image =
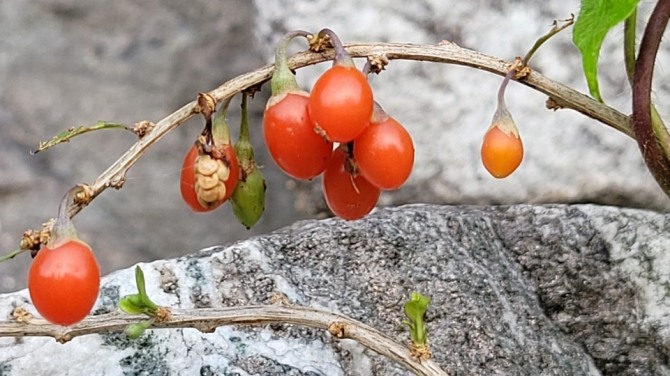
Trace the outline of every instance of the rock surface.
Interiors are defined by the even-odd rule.
[[[224,247],[216,247],[172,260],[163,260],[143,265],[150,296],[160,304],[186,308],[270,304],[275,293],[285,294],[291,303],[325,308],[351,316],[381,330],[402,342],[408,335],[400,324],[402,304],[413,290],[433,297],[428,316],[429,338],[435,358],[450,375],[670,375],[668,362],[670,331],[668,286],[670,275],[667,251],[670,241],[668,216],[648,211],[588,205],[508,206],[495,207],[413,205],[379,210],[363,221],[347,222],[333,219],[301,222],[281,230]],[[283,325],[250,328],[223,327],[208,335],[191,329],[150,331],[137,341],[129,341],[120,334],[89,335],[60,346],[51,338],[0,339],[0,368],[2,375],[47,374],[164,375],[172,374],[233,375],[405,375],[407,371],[350,341],[338,342],[322,331]],[[120,296],[134,292],[132,268],[106,276],[95,313],[110,312]],[[0,317],[7,318],[14,304],[29,306],[26,291],[0,296]]]

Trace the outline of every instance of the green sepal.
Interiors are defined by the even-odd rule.
[[[253,166],[251,173],[246,174],[245,181],[239,181],[231,198],[231,204],[235,215],[239,222],[248,229],[254,226],[262,216],[265,208],[265,199],[266,187],[265,180],[260,170],[257,166]]]
[[[258,222],[264,211],[265,207],[266,182],[254,159],[254,150],[250,139],[248,122],[247,95],[243,93],[241,108],[240,134],[235,144],[235,151],[240,165],[241,175],[237,185],[230,199],[234,214],[240,223],[249,229]]]

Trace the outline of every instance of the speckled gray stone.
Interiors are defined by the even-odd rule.
[[[143,265],[150,295],[160,304],[187,308],[232,306],[247,304],[270,304],[277,293],[285,294],[291,303],[326,308],[349,315],[381,330],[400,341],[407,341],[407,331],[400,325],[402,305],[412,291],[419,291],[433,298],[427,317],[433,356],[451,375],[670,375],[668,364],[670,323],[667,287],[670,282],[667,251],[670,241],[668,216],[648,211],[588,205],[566,206],[539,206],[525,205],[496,207],[411,205],[378,210],[364,220],[349,222],[334,219],[300,222],[281,230],[224,247],[215,247],[173,260],[162,260]],[[409,374],[396,365],[350,341],[336,341],[323,331],[284,325],[247,328],[223,327],[208,335],[191,329],[150,331],[138,341],[129,341],[120,334],[90,335],[60,346],[51,338],[0,339],[0,370],[7,375],[55,373],[53,359],[67,356],[70,374],[130,374],[397,375]],[[95,313],[112,311],[118,298],[133,291],[132,268],[106,276]],[[28,304],[26,291],[0,296],[0,317],[7,317],[14,304]]]

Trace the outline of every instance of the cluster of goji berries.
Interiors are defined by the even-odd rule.
[[[333,213],[342,218],[349,220],[362,218],[374,208],[382,190],[398,189],[408,178],[412,170],[414,159],[414,146],[411,136],[401,124],[391,117],[374,101],[372,90],[365,74],[356,68],[352,59],[344,49],[339,39],[332,31],[325,29],[315,36],[301,31],[291,32],[284,37],[278,46],[275,59],[275,72],[272,79],[272,96],[267,103],[263,124],[265,142],[274,161],[288,175],[297,179],[310,180],[322,174],[322,188],[328,206]],[[286,50],[289,42],[297,36],[307,37],[313,43],[327,39],[335,49],[336,56],[332,67],[323,73],[315,83],[310,94],[300,89],[294,75],[288,67]]]
[[[335,215],[348,220],[361,219],[374,208],[382,191],[398,189],[408,178],[413,168],[415,150],[411,136],[401,124],[385,112],[374,100],[373,93],[365,72],[358,70],[335,33],[327,28],[315,35],[302,31],[293,31],[283,37],[276,50],[274,71],[271,82],[272,94],[266,105],[263,122],[264,140],[271,156],[281,170],[295,179],[310,180],[321,176],[322,188],[327,205]],[[211,114],[216,106],[212,98],[208,112],[203,110],[206,120],[205,130],[185,158],[182,171],[181,192],[188,205],[195,211],[208,211],[217,208],[230,199],[236,216],[245,226],[250,227],[258,221],[264,209],[265,182],[253,158],[253,148],[249,142],[245,110],[243,114],[243,133],[233,149],[225,117],[227,103],[212,122]],[[523,157],[523,146],[516,127],[504,103],[504,91],[509,78],[509,74],[499,92],[497,109],[491,125],[485,135],[480,154],[484,166],[494,177],[501,178],[508,176],[519,166]],[[335,50],[334,65],[320,76],[309,93],[299,88],[295,75],[288,66],[287,45],[296,37],[305,37],[314,50],[330,44]],[[208,108],[203,101],[201,108]]]
[[[266,106],[263,123],[264,140],[272,158],[285,173],[296,179],[309,180],[321,176],[323,193],[328,206],[335,215],[348,220],[361,219],[374,208],[382,191],[398,189],[408,178],[413,168],[415,148],[407,130],[376,103],[365,73],[359,71],[336,35],[327,28],[316,35],[301,31],[289,32],[281,41],[276,51],[275,68],[271,83],[272,95]],[[198,96],[198,109],[205,117],[205,128],[183,160],[180,186],[183,199],[193,211],[202,212],[213,210],[230,200],[235,216],[248,229],[260,219],[265,207],[265,181],[254,159],[254,151],[250,142],[247,115],[247,94],[243,93],[240,132],[237,142],[233,145],[225,117],[230,99],[225,102],[215,116],[216,100],[205,93]],[[76,191],[69,191],[61,202],[57,219],[45,246],[37,253],[30,269],[28,286],[32,301],[42,316],[49,321],[61,325],[73,325],[90,313],[98,295],[100,280],[100,268],[90,247],[79,239],[68,214],[68,201]],[[523,146],[516,127],[504,101],[504,92],[513,70],[505,78],[498,94],[498,107],[482,144],[481,156],[484,166],[495,178],[508,177],[519,165],[523,157]],[[306,37],[312,46],[328,43],[336,49],[333,66],[321,75],[309,93],[299,88],[294,74],[288,67],[287,46],[296,37]]]

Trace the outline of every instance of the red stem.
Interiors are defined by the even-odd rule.
[[[651,88],[655,62],[661,39],[670,18],[670,0],[659,0],[650,17],[641,42],[633,79],[633,86],[632,90],[633,98],[633,125],[635,136],[646,164],[653,176],[666,194],[670,196],[670,163],[656,137],[652,128],[651,103]]]
[[[332,65],[356,66],[355,65],[352,58],[346,50],[345,50],[341,41],[335,32],[328,28],[324,28],[319,32],[319,36],[329,36],[331,44],[335,50],[335,57]]]
[[[513,68],[506,75],[499,89],[498,94],[497,101],[498,99],[498,108],[505,107],[506,107],[504,96],[506,88],[511,79],[514,75],[517,69]]]

